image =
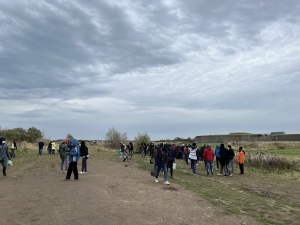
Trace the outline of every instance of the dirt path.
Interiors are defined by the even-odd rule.
[[[132,224],[168,224],[177,225],[210,224],[214,225],[223,224],[238,225],[242,224],[253,225],[260,224],[251,218],[233,215],[224,215],[205,200],[193,193],[184,189],[176,184],[164,185],[160,176],[160,183],[155,183],[149,173],[138,169],[133,165],[124,166],[128,164],[94,159],[89,159],[88,166],[89,172],[80,176],[78,181],[63,181],[65,174],[59,173],[59,160],[57,156],[42,155],[37,161],[15,171],[9,170],[7,177],[0,177],[0,224],[44,224],[81,224],[121,225]],[[57,157],[50,159],[54,162],[52,169],[49,165],[49,157]]]

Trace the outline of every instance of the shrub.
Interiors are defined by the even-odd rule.
[[[116,148],[119,149],[120,147],[120,142],[121,142],[125,143],[127,140],[127,135],[126,133],[122,133],[118,132],[115,128],[110,128],[106,134],[105,138],[106,140],[106,147],[112,148]]]
[[[140,147],[142,143],[148,143],[146,144],[150,143],[150,138],[147,133],[142,134],[138,133],[137,137],[134,138],[134,146],[135,152],[141,152],[141,151]]]
[[[265,170],[271,171],[272,170],[292,170],[299,171],[300,165],[300,161],[294,160],[290,160],[284,157],[279,156],[274,153],[270,153],[265,151],[259,151],[255,153],[247,153],[245,156],[245,163],[252,167],[259,168]]]

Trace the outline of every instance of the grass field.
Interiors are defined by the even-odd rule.
[[[220,213],[227,214],[246,215],[254,218],[264,224],[280,225],[291,224],[299,224],[300,218],[300,191],[299,187],[300,181],[300,176],[299,172],[293,171],[288,172],[284,171],[270,172],[262,171],[259,169],[249,167],[245,164],[245,175],[238,175],[239,169],[236,167],[232,177],[225,177],[216,175],[218,171],[215,171],[215,177],[207,177],[202,161],[197,167],[197,177],[191,174],[190,165],[186,165],[183,160],[176,160],[177,167],[174,171],[174,179],[169,180],[171,184],[175,183],[185,188],[194,192],[215,206],[220,210]],[[17,151],[17,157],[13,160],[15,166],[10,170],[18,170],[22,165],[37,161],[37,149],[33,150],[31,145],[26,152]],[[95,160],[104,158],[113,162],[117,163],[115,150],[106,150],[103,146],[95,145],[89,147],[90,154]],[[140,154],[136,152],[131,163],[137,165],[141,170],[145,171],[145,175],[154,180],[150,175],[149,157],[143,159]],[[279,149],[275,150],[268,150],[282,156],[291,157],[299,157],[300,149]],[[49,156],[49,168],[53,167],[52,157]],[[211,143],[214,149],[217,143]],[[244,149],[247,151],[256,151],[260,149],[250,150]],[[203,143],[197,143],[198,147]],[[174,198],[176,198],[176,192],[174,192]],[[162,179],[162,173],[159,178]],[[35,168],[27,168],[30,170]]]

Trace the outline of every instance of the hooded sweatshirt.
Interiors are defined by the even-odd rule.
[[[8,146],[4,143],[2,143],[3,139],[4,138],[0,138],[0,161],[6,160],[6,158],[11,159],[11,158],[8,152]]]
[[[80,157],[80,149],[78,145],[78,143],[76,139],[74,139],[70,142],[72,142],[72,148],[70,152],[69,153],[69,162],[78,162],[78,161]]]
[[[84,141],[81,142],[80,151],[80,155],[85,158],[88,158],[89,154],[88,156],[88,147],[86,146]]]
[[[217,145],[215,151],[215,155],[218,159],[220,156],[220,147],[218,146]]]

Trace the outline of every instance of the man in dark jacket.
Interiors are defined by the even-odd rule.
[[[81,172],[78,173],[82,174],[83,173],[87,173],[87,162],[89,155],[88,151],[88,147],[86,146],[85,141],[81,141],[80,152],[82,159],[82,168]]]
[[[228,145],[229,159],[229,167],[231,167],[231,171],[230,175],[231,177],[234,170],[234,159],[235,155],[234,151],[231,146],[232,145]],[[230,173],[230,169],[228,167],[228,169]]]
[[[224,174],[225,172],[224,176],[229,176],[228,163],[229,165],[229,152],[227,148],[225,148],[223,142],[220,146],[220,166],[221,164],[220,174],[217,175],[222,175],[223,169],[224,167]]]
[[[3,170],[3,176],[6,176],[6,172],[7,158],[10,160],[11,159],[11,155],[10,157],[8,150],[8,146],[5,143],[5,138],[0,137],[0,163],[2,164]]]
[[[157,166],[158,171],[156,175],[155,182],[158,182],[158,178],[159,172],[160,172],[162,168],[164,172],[164,184],[169,185],[170,183],[168,182],[167,165],[168,160],[167,153],[167,149],[165,147],[159,146],[157,150],[155,165],[156,166]]]
[[[175,157],[176,159],[175,154],[176,153],[173,149],[173,146],[171,145],[167,146],[166,145],[167,151],[167,160],[168,158],[167,167],[167,172],[169,167],[170,169],[170,177],[173,178],[173,163],[175,163]]]

